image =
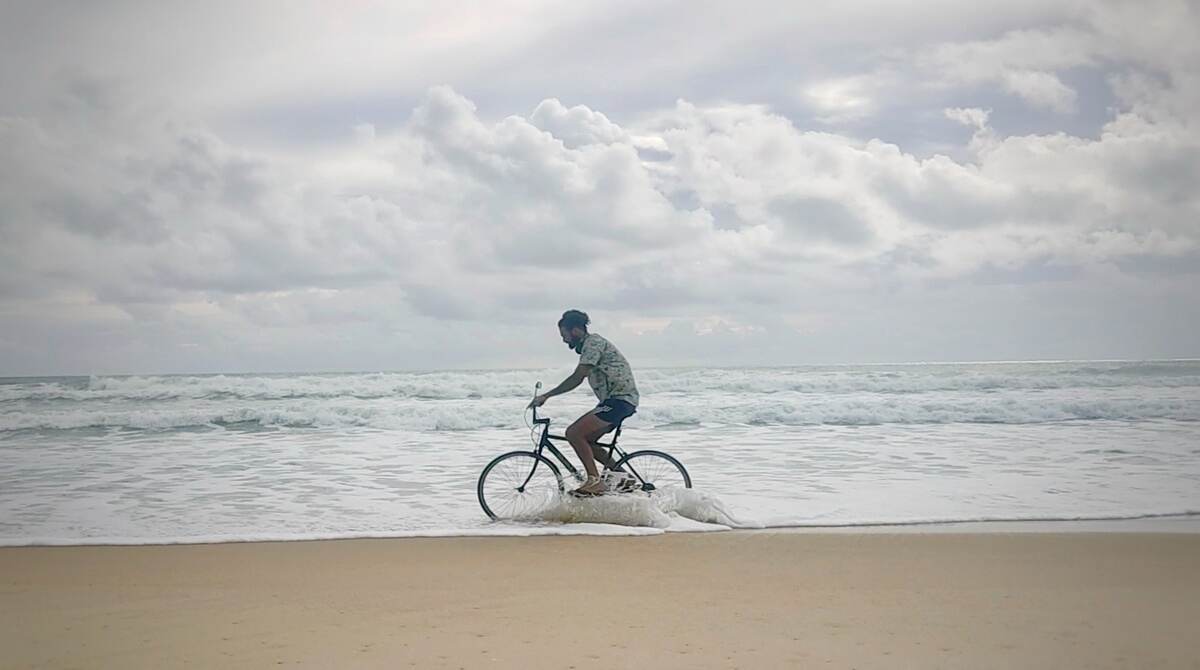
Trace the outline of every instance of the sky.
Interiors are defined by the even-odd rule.
[[[547,2],[7,2],[0,6],[0,375],[382,370],[570,366],[554,324],[565,309],[583,309],[636,366],[753,366],[931,361],[1185,358],[1200,353],[1200,2],[1008,2]]]

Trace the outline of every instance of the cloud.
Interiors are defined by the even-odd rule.
[[[1076,24],[1055,27],[1011,30],[994,39],[947,42],[919,49],[916,55],[917,64],[928,72],[939,74],[945,81],[976,82],[995,80],[1013,72],[1048,72],[1096,64],[1099,57],[1100,37],[1092,30]]]
[[[803,100],[813,107],[818,113],[817,120],[827,124],[838,124],[861,119],[876,113],[878,105],[873,95],[874,90],[880,87],[880,75],[868,76],[860,75],[816,82],[809,85],[803,92]]]
[[[223,118],[166,90],[143,90],[140,79],[98,75],[84,67],[55,71],[18,91],[19,106],[0,110],[0,301],[0,370],[260,366],[372,367],[537,361],[528,344],[567,305],[589,309],[630,339],[629,348],[661,361],[785,356],[807,351],[829,360],[890,356],[889,329],[918,336],[927,322],[949,331],[903,354],[927,358],[978,335],[970,324],[1001,310],[1017,319],[1051,318],[1055,305],[1089,305],[1088,329],[1125,310],[1169,300],[1184,306],[1162,328],[1186,326],[1200,245],[1200,132],[1194,114],[1200,90],[1193,45],[1155,44],[1122,22],[1128,10],[1103,8],[1060,24],[922,43],[864,58],[863,73],[812,71],[788,79],[779,102],[687,98],[621,114],[549,91],[524,103],[474,97],[442,83],[418,90],[402,113],[347,119],[341,134],[325,142],[280,146],[225,130]],[[1093,132],[1004,132],[1014,110],[988,94],[998,90],[1054,123],[1095,103],[1070,74],[1081,67],[1102,71],[1114,109]],[[930,105],[912,113],[947,151],[917,151],[871,123],[886,123],[899,98]],[[1158,40],[1178,34],[1170,21],[1148,26]],[[624,325],[677,322],[669,333]],[[738,28],[746,36],[776,34],[757,24]],[[1163,11],[1178,19],[1192,10],[1169,4]],[[1025,309],[1004,290],[1028,292]],[[1159,352],[1184,348],[1165,335]],[[1002,342],[985,338],[991,353],[1006,351]]]
[[[1063,83],[1056,75],[1046,72],[1026,70],[1008,70],[1003,73],[1002,80],[1006,89],[1017,95],[1032,105],[1061,113],[1069,113],[1076,111],[1078,95],[1074,90]]]
[[[1029,204],[1044,198],[1053,215],[1060,195],[1037,189],[1040,174],[1071,172],[1070,183],[1095,192],[1078,206],[1122,193],[1110,172],[1132,162],[1136,173],[1153,173],[1151,150],[1166,164],[1151,182],[1161,184],[1165,175],[1186,171],[1193,142],[1170,150],[1159,126],[1115,132],[1128,125],[1122,117],[1100,142],[1061,136],[1011,137],[986,148],[977,167],[941,158],[918,159],[889,144],[801,130],[784,118],[756,106],[698,107],[685,103],[636,129],[638,138],[656,138],[665,158],[646,163],[625,131],[585,107],[573,108],[576,119],[597,121],[607,136],[575,147],[520,116],[489,125],[481,120],[470,101],[447,88],[434,88],[403,130],[390,136],[373,134],[349,150],[398,174],[414,169],[414,152],[425,168],[391,184],[348,171],[341,183],[313,184],[264,158],[237,152],[215,137],[186,127],[168,137],[171,122],[144,136],[145,146],[95,147],[96,154],[79,156],[77,145],[53,144],[50,128],[14,126],[14,134],[40,142],[15,159],[44,191],[35,197],[8,195],[14,210],[92,238],[131,242],[130,250],[183,244],[204,267],[191,286],[186,264],[153,264],[183,288],[218,288],[246,281],[246,288],[280,288],[256,283],[255,276],[284,276],[290,268],[303,281],[354,281],[405,274],[386,265],[383,256],[428,263],[452,242],[453,254],[436,261],[452,265],[538,267],[564,262],[587,266],[610,254],[696,247],[716,233],[708,207],[726,204],[735,212],[734,237],[746,229],[769,230],[782,245],[784,232],[794,232],[809,250],[875,253],[873,228],[885,232],[880,244],[912,232],[909,223],[954,227],[948,207],[973,215],[957,226],[976,227],[981,204],[1016,215],[1025,210],[996,198],[1020,185]],[[228,256],[234,246],[258,260],[236,277],[223,276],[220,263],[203,262],[208,243],[216,256]],[[682,188],[698,197],[699,209],[678,209],[666,195]],[[946,115],[986,129],[985,112],[959,109]],[[551,101],[538,105],[533,116],[544,120],[565,109]],[[89,172],[74,181],[50,178],[73,164]],[[568,250],[581,248],[595,252],[564,260]],[[185,218],[192,224],[172,231],[170,221]],[[555,131],[571,136],[580,127],[562,126]],[[1176,187],[1172,197],[1186,200],[1187,192]],[[1112,161],[1092,160],[1112,153]]]
[[[990,110],[985,110],[977,108],[947,108],[942,111],[946,117],[959,123],[979,129],[984,129],[987,125],[988,119],[990,115]]]
[[[623,139],[623,131],[603,114],[589,109],[581,104],[568,109],[556,99],[548,99],[539,104],[534,110],[529,121],[536,127],[546,131],[563,142],[566,147],[574,149],[591,144],[611,144]]]
[[[1062,74],[1086,69],[1109,68],[1140,73],[1131,76],[1138,77],[1149,71],[1168,78],[1175,84],[1182,84],[1196,72],[1196,63],[1200,61],[1200,48],[1188,36],[1198,17],[1195,4],[1180,0],[1161,0],[1147,3],[1110,2],[1092,4],[1055,26],[1009,30],[996,38],[965,41],[950,41],[915,49],[911,57],[916,70],[937,87],[998,84],[1033,107],[1064,114],[1078,112],[1079,92],[1062,80]]]

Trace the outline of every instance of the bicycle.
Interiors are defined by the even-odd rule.
[[[540,435],[534,441],[535,449],[527,451],[511,451],[494,458],[483,470],[478,480],[477,495],[484,512],[493,520],[526,518],[566,490],[563,475],[558,466],[543,454],[548,451],[576,481],[584,482],[584,474],[572,464],[555,445],[555,441],[567,442],[566,436],[550,434],[551,418],[538,418],[537,407],[531,406],[533,413],[531,436],[541,427]],[[692,487],[691,480],[685,467],[671,455],[657,450],[642,450],[626,453],[616,445],[622,429],[619,423],[610,442],[596,444],[608,449],[606,461],[611,463],[614,452],[621,458],[605,471],[621,472],[627,470],[635,479],[632,492],[640,491],[650,494],[667,486]],[[542,385],[539,381],[535,387],[535,398]]]

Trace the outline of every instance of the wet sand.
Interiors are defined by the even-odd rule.
[[[165,667],[730,668],[823,667],[854,668],[1200,668],[1200,533],[850,533],[728,532],[632,537],[441,538],[129,547],[0,548],[0,667],[161,668]]]

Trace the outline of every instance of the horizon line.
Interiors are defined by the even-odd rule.
[[[771,365],[706,365],[692,364],[638,366],[642,370],[716,369],[725,370],[743,369],[756,370],[779,368],[919,366],[1029,364],[1084,363],[1161,363],[1200,362],[1200,357],[1178,357],[1174,358],[1037,359],[1014,359],[849,363],[795,363]],[[483,372],[536,371],[558,366],[539,367],[496,367],[420,368],[316,370],[233,371],[183,372],[131,372],[79,373],[32,375],[0,375],[0,380],[96,377],[140,377],[280,375],[392,374],[434,373],[443,372]]]

